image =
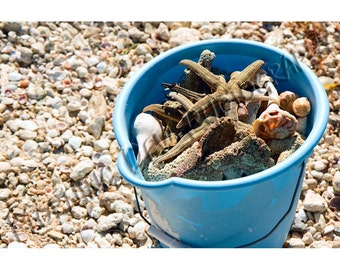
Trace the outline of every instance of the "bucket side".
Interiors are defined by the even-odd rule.
[[[303,179],[305,167],[304,163],[289,169],[284,176],[273,177],[264,182],[250,186],[206,191],[199,189],[185,189],[171,186],[163,189],[158,193],[148,189],[142,189],[142,195],[150,216],[151,222],[169,235],[180,241],[184,244],[191,247],[220,247],[224,248],[245,246],[249,247],[261,240],[267,238],[284,221],[285,225],[280,231],[276,230],[277,237],[266,243],[270,247],[282,247],[292,222]]]

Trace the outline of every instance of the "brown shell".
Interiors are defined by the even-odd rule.
[[[285,91],[279,94],[279,104],[282,109],[288,111],[289,113],[293,113],[293,103],[298,97],[294,92],[290,91]]]
[[[301,98],[297,98],[293,103],[292,106],[294,114],[299,117],[306,117],[309,113],[311,109],[311,106],[309,100],[305,97],[299,97]]]
[[[255,121],[253,125],[253,129],[256,135],[261,138],[265,140],[274,139],[284,139],[292,135],[296,132],[298,123],[295,117],[289,113],[285,111],[278,109],[272,109],[274,110],[267,111],[257,119]]]

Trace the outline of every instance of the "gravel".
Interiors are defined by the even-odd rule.
[[[157,246],[157,241],[146,233],[146,224],[138,210],[133,187],[120,176],[116,163],[119,150],[112,125],[112,114],[116,98],[124,84],[144,64],[163,52],[181,44],[212,38],[226,39],[239,38],[263,42],[287,51],[309,66],[325,86],[331,108],[326,132],[308,160],[305,177],[294,221],[284,246],[288,248],[340,248],[340,218],[339,213],[340,175],[339,171],[340,83],[340,23],[330,22],[120,22],[32,22],[0,22],[0,82],[1,90],[0,101],[0,217],[0,248],[84,248],[88,247],[111,248],[147,248]],[[142,198],[139,198],[144,216],[148,216]]]

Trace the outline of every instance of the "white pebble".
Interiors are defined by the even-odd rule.
[[[82,139],[81,138],[76,136],[71,136],[73,137],[69,138],[68,143],[74,150],[76,150],[80,147],[82,143]]]
[[[83,218],[87,216],[87,209],[83,207],[79,206],[75,206],[71,208],[71,212],[73,217],[77,219],[79,219]]]
[[[75,230],[75,229],[72,223],[68,222],[64,222],[63,224],[62,222],[61,228],[62,232],[66,234],[70,234],[74,232]]]
[[[313,177],[317,180],[321,180],[323,176],[323,173],[319,171],[315,170],[313,170],[310,172]]]
[[[103,211],[103,210],[100,206],[96,206],[90,209],[88,209],[88,212],[89,216],[94,218],[97,219],[102,215]]]
[[[330,225],[325,226],[323,233],[323,234],[327,234],[333,231],[334,229],[334,225],[330,224]]]
[[[321,171],[325,169],[326,167],[327,169],[328,162],[325,160],[321,160],[314,162],[314,169],[317,171]]]
[[[109,149],[110,145],[110,140],[106,139],[101,139],[94,142],[94,150],[98,152]]]
[[[92,171],[94,167],[94,163],[89,159],[88,158],[84,160],[79,162],[75,167],[74,166],[70,175],[70,178],[75,181],[85,177],[88,173]]]
[[[26,167],[29,170],[33,170],[37,168],[38,166],[38,162],[37,164],[36,160],[32,159],[28,160],[25,160],[22,165],[22,167]]]
[[[52,98],[50,102],[51,106],[55,109],[59,109],[62,105],[63,107],[63,102],[61,98],[57,96],[53,98]]]
[[[0,190],[0,200],[6,200],[10,197],[11,191],[9,188],[3,188],[1,189]]]
[[[314,212],[324,212],[327,208],[327,203],[323,197],[318,194],[317,194],[312,190],[307,190],[303,204],[304,210]]]
[[[13,132],[17,131],[18,130],[20,125],[19,122],[22,120],[18,119],[14,119],[16,120],[8,120],[6,123],[7,127]]]
[[[22,75],[20,73],[16,72],[11,72],[9,73],[8,74],[8,80],[11,81],[20,81],[22,79]]]
[[[81,236],[83,241],[87,244],[93,240],[96,236],[96,233],[91,229],[85,229],[87,230],[82,230],[80,233]]]
[[[107,67],[106,63],[104,62],[99,62],[96,67],[99,74],[100,73],[104,73]]]
[[[26,244],[15,241],[14,241],[10,243],[9,243],[7,247],[10,248],[27,248]]]
[[[60,132],[55,128],[48,130],[48,131],[46,135],[51,138],[55,138],[59,136],[60,134]]]
[[[33,152],[31,151],[36,152],[38,149],[38,143],[33,140],[29,140],[25,141],[25,142],[22,147],[23,150],[27,152]]]
[[[25,140],[32,140],[36,139],[37,135],[37,132],[28,130],[22,130],[22,129],[18,131],[17,134],[18,135],[20,139]]]
[[[19,121],[19,128],[26,130],[34,131],[38,129],[38,127],[36,123],[34,121],[30,120],[23,120]]]
[[[107,216],[102,216],[96,221],[98,222],[97,226],[97,230],[98,232],[102,232],[107,231],[113,227],[117,226],[119,223],[123,221],[124,215],[121,213],[112,213],[114,214],[110,214]]]
[[[9,162],[2,161],[1,163],[0,161],[0,173],[6,173],[10,171],[12,166],[11,165]]]
[[[110,248],[111,246],[111,244],[104,238],[100,236],[97,236],[94,240],[95,243],[101,248]]]
[[[93,153],[93,148],[91,146],[83,145],[82,147],[81,145],[82,152],[83,150],[83,155],[87,157],[91,157]]]
[[[289,247],[294,248],[303,248],[305,247],[305,243],[301,240],[303,239],[297,238],[291,238],[287,241],[289,245]]]
[[[88,73],[87,69],[83,67],[79,67],[76,69],[77,75],[78,73],[79,78],[83,78],[86,77],[86,76]]]

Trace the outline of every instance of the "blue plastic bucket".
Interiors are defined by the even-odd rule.
[[[328,99],[322,85],[314,73],[306,66],[284,51],[258,42],[233,39],[229,40],[208,40],[180,46],[162,53],[146,64],[125,84],[115,104],[113,119],[114,131],[121,150],[118,157],[118,167],[121,174],[129,183],[140,189],[152,224],[165,233],[190,247],[282,247],[290,229],[298,202],[305,173],[305,165],[314,148],[320,140],[325,130],[328,121],[329,109]],[[171,83],[179,81],[185,67],[178,64],[181,59],[197,60],[204,49],[208,49],[216,54],[213,66],[231,71],[240,70],[257,59],[261,59],[266,63],[263,67],[276,82],[279,91],[291,90],[301,96],[306,96],[311,103],[312,110],[308,117],[308,135],[302,146],[284,161],[262,172],[233,180],[205,182],[176,177],[157,182],[145,181],[138,167],[136,159],[136,142],[131,131],[135,117],[149,104],[162,102],[166,98],[161,83],[166,82]]]

